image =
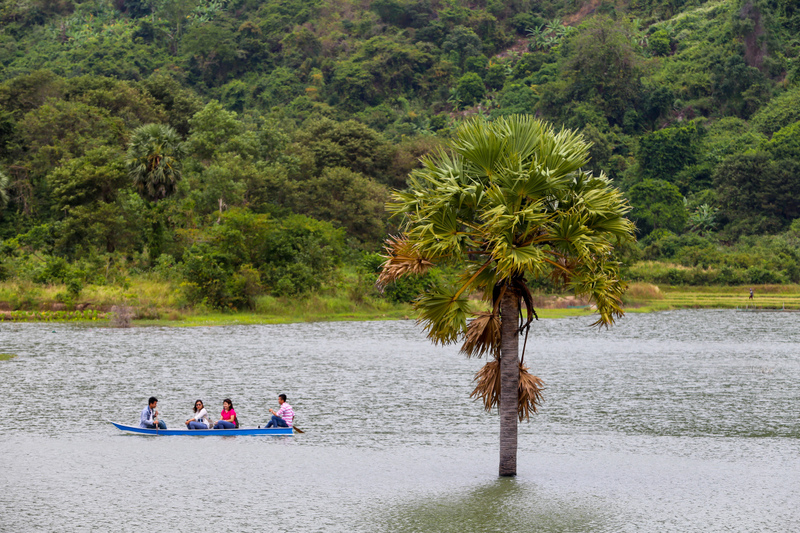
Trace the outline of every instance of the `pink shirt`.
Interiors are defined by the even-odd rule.
[[[292,427],[294,415],[293,408],[285,401],[275,415],[281,418],[286,422],[289,427]]]
[[[223,410],[221,413],[221,419],[225,421],[231,421],[231,423],[236,415],[236,414],[234,409],[231,409],[228,411]]]

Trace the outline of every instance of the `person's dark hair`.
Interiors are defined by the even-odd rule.
[[[199,401],[204,408],[204,404],[202,400],[199,399],[194,402],[194,404],[193,409],[195,413],[199,410],[198,409],[196,405]]]
[[[285,402],[286,400],[287,402],[287,398],[286,394],[279,394],[279,396],[277,396]]]
[[[152,404],[153,403],[158,401],[156,397],[150,397],[148,401],[148,405]]]
[[[230,409],[232,409],[234,408],[231,400],[227,398],[223,400],[223,404],[226,403],[228,403],[230,407]]]

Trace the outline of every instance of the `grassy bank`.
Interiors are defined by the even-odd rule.
[[[77,298],[70,298],[66,286],[62,284],[41,285],[19,280],[12,280],[0,283],[0,320],[90,323],[97,325],[109,325],[113,316],[113,306],[124,306],[130,309],[133,325],[180,326],[204,326],[336,321],[414,319],[416,315],[411,305],[393,303],[375,294],[363,294],[371,289],[362,287],[348,279],[317,294],[291,297],[256,296],[252,309],[223,311],[187,304],[179,284],[145,277],[125,281],[125,286],[87,285]],[[585,303],[572,299],[544,295],[537,299],[537,310],[540,318],[559,318],[569,316],[590,315],[591,311]]]
[[[688,286],[658,286],[647,284],[637,283],[631,285],[626,298],[626,308],[630,311],[644,312],[675,309],[692,308],[737,309],[773,309],[800,310],[800,285],[709,286],[692,287]],[[754,299],[749,299],[749,289],[754,289]]]
[[[252,309],[242,310],[233,309],[223,310],[211,309],[201,305],[192,306],[187,303],[179,285],[170,282],[148,279],[131,280],[124,286],[86,286],[77,298],[70,298],[65,285],[39,285],[22,281],[8,281],[0,284],[0,320],[28,321],[89,322],[108,323],[114,314],[114,306],[129,308],[134,325],[170,325],[177,326],[276,323],[342,320],[406,319],[414,313],[409,304],[395,304],[381,298],[369,296],[359,297],[349,286],[335,287],[318,294],[299,296],[292,298],[259,296],[254,299]]]
[[[66,287],[61,285],[40,285],[11,281],[0,284],[0,321],[41,321],[91,323],[97,325],[110,325],[114,306],[125,306],[131,310],[132,325],[179,326],[210,326],[307,322],[414,319],[416,315],[411,305],[393,303],[376,296],[364,296],[346,284],[317,294],[287,298],[260,296],[256,298],[252,309],[223,311],[187,305],[181,294],[180,286],[170,282],[143,279],[131,281],[124,286],[87,286],[75,300],[66,297]],[[800,310],[800,285],[754,285],[754,299],[749,299],[749,286],[719,287],[658,286],[644,283],[632,283],[625,297],[625,307],[628,312],[647,312],[686,308],[749,309],[775,309]],[[588,302],[567,296],[539,294],[534,298],[538,316],[542,319],[592,315]]]

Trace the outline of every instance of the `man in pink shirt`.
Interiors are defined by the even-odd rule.
[[[277,412],[270,408],[269,410],[273,415],[265,427],[269,428],[273,427],[292,427],[294,415],[293,408],[286,402],[287,396],[284,394],[279,394],[278,399],[280,406]]]

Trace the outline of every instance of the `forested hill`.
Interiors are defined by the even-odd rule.
[[[464,116],[532,113],[557,125],[580,130],[592,144],[592,169],[606,172],[627,193],[640,234],[639,248],[626,251],[626,261],[665,259],[691,267],[716,267],[713,279],[722,282],[799,281],[800,195],[800,13],[797,0],[591,0],[587,2],[512,0],[112,0],[0,0],[0,278],[27,278],[37,282],[99,283],[137,272],[179,272],[209,303],[222,305],[249,291],[291,294],[319,286],[341,262],[356,261],[360,251],[375,250],[391,228],[383,207],[389,188],[401,188],[419,156],[442,144]],[[760,255],[738,253],[742,246],[770,249]]]

